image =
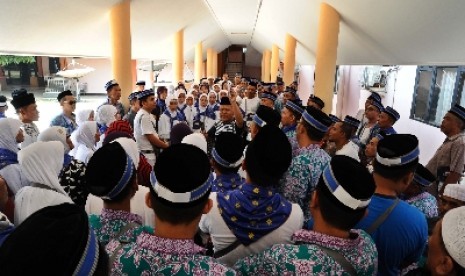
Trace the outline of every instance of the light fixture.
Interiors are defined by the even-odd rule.
[[[247,51],[247,47],[243,47],[243,50],[242,48],[244,55]]]

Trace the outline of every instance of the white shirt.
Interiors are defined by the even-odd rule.
[[[294,232],[302,228],[304,219],[302,210],[298,204],[292,204],[292,210],[286,222],[276,229],[248,246],[240,245],[229,253],[222,257],[218,258],[219,261],[232,267],[238,259],[245,257],[249,255],[258,253],[275,244],[291,244],[292,242],[291,238]],[[213,244],[215,252],[216,252],[225,248],[237,240],[236,236],[232,232],[224,221],[219,211],[217,204],[217,193],[211,193],[210,197],[213,202],[213,206],[209,213],[202,216],[199,226],[202,232],[210,234]]]
[[[185,115],[188,126],[192,129],[193,127],[193,120],[197,112],[195,107],[193,106],[187,106],[184,110],[184,115]]]
[[[164,113],[160,116],[160,118],[158,124],[158,134],[160,139],[162,139],[169,140],[170,138],[171,127],[170,120],[169,116]],[[170,112],[170,115],[175,118],[177,110],[173,112]],[[178,119],[173,121],[173,126],[179,123]]]
[[[242,99],[240,107],[245,113],[245,115],[250,114],[255,114],[260,102],[260,99],[257,97],[250,99],[246,97]]]
[[[40,132],[39,131],[37,126],[33,122],[31,123],[23,123],[21,127],[22,131],[23,129],[24,140],[20,145],[21,149],[23,149],[29,145],[37,141],[37,138]]]
[[[354,143],[355,142],[349,141],[348,143],[343,146],[340,150],[336,151],[335,155],[344,155],[352,158],[360,162],[359,156],[358,154],[359,150],[359,146]]]
[[[136,140],[139,150],[154,150],[152,145],[145,135],[148,134],[152,134],[158,137],[158,135],[155,129],[156,123],[155,117],[153,115],[141,108],[137,113],[134,122],[134,136]]]

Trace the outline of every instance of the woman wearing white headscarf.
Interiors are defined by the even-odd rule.
[[[116,119],[118,113],[116,107],[112,105],[101,105],[97,110],[96,120],[99,128],[100,136],[101,134],[100,140],[97,144],[96,148],[100,148],[102,145],[103,141],[105,137],[105,132],[108,128],[112,122],[116,121],[117,117]]]
[[[85,186],[85,178],[86,164],[75,159],[68,154],[70,150],[74,148],[74,146],[66,132],[66,128],[55,126],[47,129],[38,136],[38,141],[48,142],[49,141],[56,141],[61,142],[64,148],[64,159],[63,168],[59,175],[59,181],[61,185],[76,205],[85,206],[89,192]]]
[[[0,119],[0,185],[6,185],[8,192],[8,201],[4,212],[11,221],[13,221],[14,209],[14,196],[20,188],[29,185],[29,181],[24,176],[21,172],[21,168],[18,162],[17,154],[19,150],[18,147],[18,143],[21,143],[24,139],[23,133],[20,127],[22,124],[20,120],[9,118]]]
[[[100,139],[100,134],[97,127],[97,123],[94,121],[88,121],[81,124],[76,131],[76,152],[74,156],[76,159],[86,164],[89,160],[95,150],[95,145]]]
[[[94,121],[94,111],[91,109],[85,109],[77,111],[76,116],[76,122],[78,126],[82,125],[84,122],[89,121]],[[74,131],[71,135],[70,137],[71,141],[75,146],[77,143],[76,139],[77,131]],[[76,152],[77,148],[72,148],[69,153],[70,156],[74,156]]]
[[[71,199],[64,190],[59,181],[58,176],[63,167],[64,153],[64,149],[61,143],[56,141],[48,142],[40,142],[40,141],[30,145],[18,153],[18,159],[24,174],[31,183],[31,185],[20,189],[16,195],[15,200],[15,225],[22,223],[27,217],[44,207],[58,205],[64,203],[73,203]]]

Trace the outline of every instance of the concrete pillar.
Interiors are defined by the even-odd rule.
[[[286,34],[285,43],[284,69],[283,78],[285,85],[289,85],[293,82],[294,78],[295,58],[296,43],[296,39],[292,36],[290,34]]]
[[[263,52],[262,56],[261,67],[261,81],[264,81],[265,75],[265,55]]]
[[[270,71],[271,79],[270,77],[271,82],[276,82],[277,77],[278,73],[279,65],[279,47],[275,44],[273,44],[272,49],[271,60],[271,64]]]
[[[202,66],[202,78],[205,78],[206,77],[207,67],[207,61],[203,61]]]
[[[173,58],[173,78],[172,76],[173,84],[176,86],[178,82],[184,82],[184,63],[183,52],[184,54],[183,45],[183,36],[184,34],[183,30],[180,30],[174,34],[174,45]]]
[[[338,40],[340,16],[334,8],[325,3],[320,3],[320,13],[319,17],[318,30],[316,54],[315,77],[315,95],[321,98],[325,103],[324,111],[327,113],[331,112],[336,65]]]
[[[264,66],[265,64],[264,76],[263,81],[266,82],[270,82],[270,76],[271,58],[271,51],[268,49],[267,48],[264,52]]]
[[[218,73],[218,52],[214,50],[213,53],[213,60],[212,69],[213,73],[212,73],[215,78],[217,78],[219,76]]]
[[[113,78],[117,80],[122,90],[122,95],[121,100],[126,107],[129,107],[128,96],[132,91],[134,81],[131,72],[129,72],[128,68],[132,68],[131,55],[131,43],[130,20],[130,0],[123,0],[111,8],[109,17],[110,21],[111,56]]]
[[[208,48],[207,51],[207,63],[206,76],[207,78],[211,76],[213,76],[213,62],[214,50],[212,48]]]
[[[195,67],[194,71],[195,77],[194,81],[195,83],[199,83],[201,78],[202,78],[202,69],[203,59],[202,42],[198,42],[195,47],[195,63],[194,67]]]

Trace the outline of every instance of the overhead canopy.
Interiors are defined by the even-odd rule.
[[[170,60],[172,56],[172,35],[184,27],[184,53],[186,61],[194,61],[194,45],[202,40],[205,59],[207,48],[211,47],[220,52],[234,43],[254,48],[260,52],[276,43],[281,48],[280,54],[283,59],[284,38],[287,32],[298,40],[296,54],[297,64],[315,64],[317,25],[321,0],[134,0],[131,4],[132,55],[133,59]],[[328,4],[332,5],[341,15],[341,21],[337,64],[465,64],[465,37],[461,28],[465,25],[465,1],[409,0],[374,1],[370,0],[327,0]],[[110,57],[109,23],[109,10],[119,0],[63,0],[19,1],[0,0],[2,25],[0,29],[0,54],[21,54],[67,56]],[[255,62],[258,66],[261,60]]]

